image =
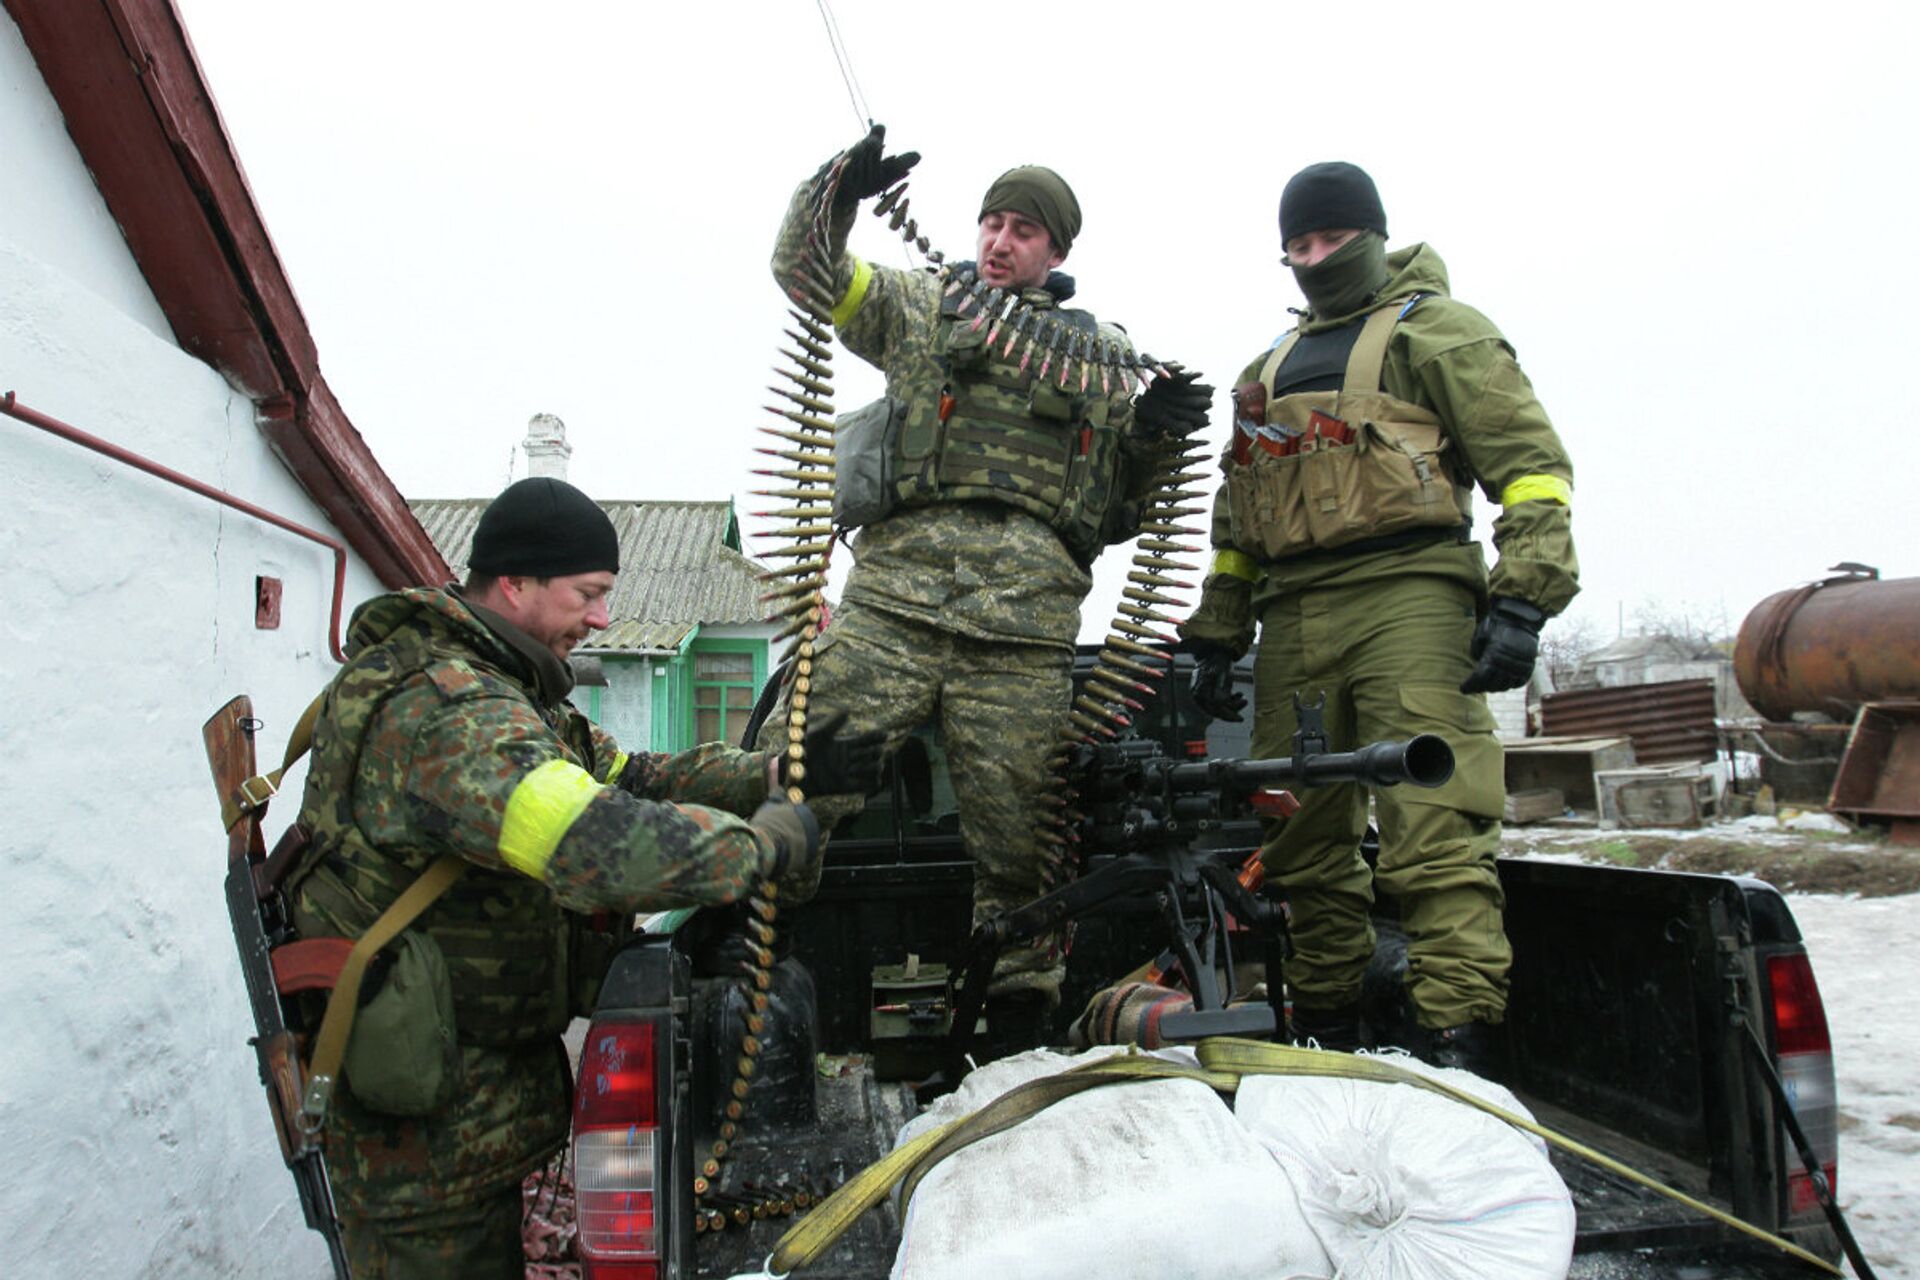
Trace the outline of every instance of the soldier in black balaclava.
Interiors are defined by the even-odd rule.
[[[1246,699],[1233,688],[1233,663],[1261,636],[1254,667],[1254,754],[1286,755],[1295,727],[1292,694],[1323,692],[1330,749],[1433,732],[1447,739],[1457,757],[1454,778],[1438,790],[1380,789],[1372,796],[1380,830],[1379,884],[1397,899],[1410,942],[1406,987],[1420,1026],[1413,1046],[1436,1063],[1495,1071],[1511,954],[1502,928],[1503,892],[1494,867],[1504,795],[1502,754],[1483,693],[1524,687],[1531,680],[1540,629],[1579,589],[1570,525],[1571,462],[1507,342],[1485,316],[1449,297],[1447,274],[1435,251],[1420,243],[1389,253],[1385,210],[1372,178],[1352,163],[1327,162],[1303,168],[1286,185],[1278,208],[1284,259],[1308,305],[1297,325],[1245,368],[1234,390],[1235,422],[1213,515],[1214,557],[1200,604],[1181,630],[1196,658],[1193,696],[1208,714],[1238,720]],[[1375,942],[1369,918],[1375,876],[1358,853],[1369,815],[1366,790],[1353,784],[1316,790],[1264,846],[1269,879],[1286,887],[1297,954],[1288,971],[1296,1037],[1344,1050],[1362,1043],[1360,985]],[[1498,558],[1490,573],[1471,529],[1474,487],[1501,508],[1490,529]]]

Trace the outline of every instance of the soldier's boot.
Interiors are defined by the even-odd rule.
[[[1292,1042],[1297,1045],[1312,1044],[1322,1049],[1348,1053],[1354,1052],[1363,1046],[1359,1000],[1355,999],[1338,1005],[1316,1008],[1295,1003],[1290,1014]]]
[[[1427,1031],[1423,1049],[1419,1056],[1432,1065],[1465,1070],[1487,1079],[1498,1080],[1502,1074],[1500,1032],[1492,1025],[1482,1022],[1470,1022]]]

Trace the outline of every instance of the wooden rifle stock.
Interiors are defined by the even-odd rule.
[[[306,1223],[325,1238],[337,1280],[351,1279],[318,1134],[305,1131],[299,1123],[305,1083],[299,1034],[289,1025],[272,966],[272,947],[289,934],[277,888],[262,883],[257,871],[267,858],[260,820],[267,798],[256,789],[250,797],[244,787],[257,774],[251,699],[241,694],[223,707],[203,726],[203,737],[228,836],[225,895],[256,1031],[252,1042],[284,1162],[293,1174]]]

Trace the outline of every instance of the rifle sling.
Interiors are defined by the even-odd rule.
[[[302,1122],[315,1130],[324,1123],[327,1107],[336,1082],[358,1004],[359,989],[371,958],[434,903],[465,871],[469,863],[457,854],[444,854],[421,874],[351,947],[327,1003],[309,1067],[306,1098],[302,1108]]]
[[[273,952],[275,983],[283,993],[332,987],[308,1069],[299,1123],[310,1139],[323,1125],[359,1002],[359,992],[371,958],[432,905],[462,875],[469,863],[455,854],[444,854],[426,869],[347,950],[343,964],[336,961],[344,939],[315,939],[284,945]],[[280,767],[248,779],[223,801],[223,819],[229,832],[243,819],[257,819],[276,791],[285,772],[311,748],[313,731],[326,695],[325,689],[306,707],[288,740]],[[272,855],[255,869],[255,893],[263,898],[275,890],[281,878],[307,847],[311,837],[297,821],[277,842]],[[337,963],[338,979],[328,980]]]
[[[273,771],[248,778],[237,787],[233,794],[222,799],[222,813],[224,828],[229,831],[244,817],[263,808],[278,790],[282,778],[291,765],[310,749],[313,731],[325,694],[325,689],[307,707],[296,724],[286,746],[281,765]]]

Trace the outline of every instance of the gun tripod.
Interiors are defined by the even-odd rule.
[[[1087,876],[976,927],[970,940],[948,1041],[947,1072],[952,1080],[959,1076],[998,956],[1011,944],[1033,941],[1071,920],[1126,904],[1151,907],[1166,925],[1172,965],[1179,969],[1193,998],[1192,1011],[1165,1016],[1158,1025],[1164,1039],[1181,1042],[1219,1035],[1270,1037],[1283,1022],[1284,970],[1292,951],[1285,912],[1276,900],[1253,893],[1213,851],[1194,848],[1195,838],[1233,820],[1288,816],[1298,807],[1291,795],[1273,788],[1344,784],[1440,786],[1453,774],[1453,752],[1441,738],[1423,733],[1403,742],[1376,742],[1348,752],[1328,752],[1320,699],[1310,703],[1295,694],[1294,755],[1274,759],[1184,761],[1167,758],[1151,740],[1082,745],[1070,765],[1090,818],[1082,828],[1089,847],[1127,850]],[[1217,974],[1223,963],[1231,974],[1233,959],[1229,917],[1246,925],[1267,968],[1268,1003],[1228,1008]],[[1187,903],[1197,904],[1198,916],[1189,919]]]
[[[949,1068],[959,1067],[969,1047],[998,955],[1011,945],[1030,942],[1074,919],[1121,907],[1149,905],[1159,914],[1166,928],[1173,960],[1194,1000],[1192,1010],[1165,1016],[1158,1027],[1166,1041],[1190,1041],[1218,1035],[1270,1037],[1283,1022],[1285,960],[1292,953],[1284,909],[1278,901],[1251,893],[1213,852],[1182,847],[1153,853],[1125,853],[1086,876],[1021,907],[980,924],[971,937],[949,1037]],[[1229,916],[1246,925],[1267,968],[1268,1002],[1228,1008],[1218,974],[1223,965],[1231,975],[1235,953],[1228,929]],[[1189,916],[1185,902],[1197,899],[1198,916]]]

